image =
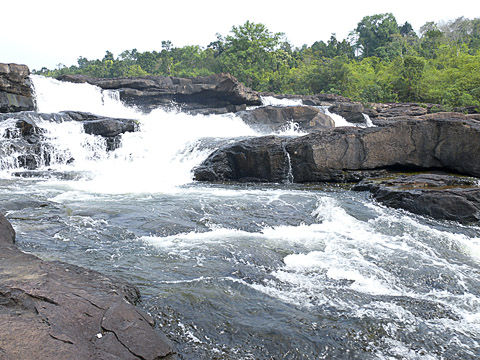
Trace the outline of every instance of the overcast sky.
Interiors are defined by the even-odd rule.
[[[265,24],[271,32],[283,32],[294,46],[310,45],[319,40],[327,41],[333,32],[339,40],[346,38],[364,16],[389,12],[393,13],[399,24],[409,21],[416,31],[428,21],[452,20],[462,16],[472,19],[480,17],[480,0],[434,1],[408,0],[399,1],[377,0],[338,0],[334,1],[308,0],[242,0],[238,1],[216,0],[175,1],[121,0],[82,0],[78,1],[58,0],[16,0],[3,2],[0,6],[0,62],[27,64],[31,69],[54,68],[60,63],[70,66],[77,63],[79,55],[91,59],[103,58],[107,49],[116,56],[124,50],[137,49],[141,51],[161,50],[161,40],[169,40],[177,47],[188,45],[206,46],[216,39],[216,34],[228,35],[232,27],[244,24],[247,20]]]

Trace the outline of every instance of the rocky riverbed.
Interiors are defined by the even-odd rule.
[[[147,113],[158,107],[179,108],[191,114],[231,114],[265,136],[257,136],[218,140],[219,147],[194,169],[194,178],[200,182],[229,183],[274,183],[289,187],[297,184],[341,183],[356,191],[367,191],[372,201],[435,219],[478,225],[480,220],[480,192],[478,182],[480,175],[480,115],[455,112],[432,113],[438,107],[428,104],[359,104],[335,95],[287,96],[298,103],[287,106],[261,106],[263,95],[245,87],[228,74],[192,79],[149,77],[126,79],[97,79],[80,76],[64,76],[63,81],[93,84],[101,89],[118,91],[121,99]],[[171,344],[155,329],[151,318],[134,306],[140,297],[136,288],[120,281],[83,268],[59,262],[47,262],[15,248],[15,233],[5,217],[0,216],[0,356],[8,359],[25,358],[127,358],[151,359],[175,357]],[[58,155],[62,159],[51,159],[49,138],[40,124],[45,121],[57,124],[79,123],[84,132],[102,143],[101,151],[111,153],[120,148],[125,137],[139,131],[137,119],[112,117],[68,109],[52,113],[35,112],[28,76],[28,68],[12,64],[0,64],[0,103],[2,139],[0,156],[3,166],[14,168],[13,177],[71,179],[82,178],[86,174],[52,170],[48,167],[55,163],[74,164],[79,160],[67,153]],[[301,136],[279,135],[279,131],[292,124],[305,133]],[[340,114],[351,123],[347,127],[336,127],[332,114]],[[200,224],[207,221],[202,217],[193,223]],[[197,214],[204,209],[193,209],[192,213]]]

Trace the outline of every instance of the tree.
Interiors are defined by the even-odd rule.
[[[425,65],[425,61],[423,58],[415,56],[405,56],[401,65],[400,77],[399,78],[396,85],[399,100],[407,102],[410,101],[420,101],[420,87],[424,69]]]
[[[391,41],[391,36],[400,33],[399,27],[395,18],[392,13],[387,13],[385,14],[380,14],[364,17],[358,24],[356,30],[358,34],[358,44],[362,52],[362,57],[377,56],[381,57],[385,55],[383,50]]]
[[[273,72],[276,68],[274,52],[279,48],[284,33],[272,33],[262,24],[258,24],[248,21],[243,25],[238,27],[233,26],[231,31],[232,35],[227,36],[225,40],[224,51],[220,54],[220,59],[222,71],[229,72],[243,82],[248,86],[256,88],[262,83],[269,72]]]

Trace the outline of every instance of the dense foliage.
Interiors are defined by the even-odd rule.
[[[139,52],[135,49],[125,51],[116,57],[108,50],[103,59],[89,60],[80,56],[77,66],[66,67],[60,64],[54,71],[44,68],[34,73],[50,76],[66,74],[82,74],[98,77],[126,77],[148,75],[159,75],[189,77],[228,72],[255,90],[297,94],[336,93],[361,102],[415,102],[440,104],[445,108],[473,106],[480,107],[480,19],[469,20],[462,17],[454,21],[439,24],[432,22],[426,23],[417,35],[409,23],[399,25],[391,13],[364,17],[345,40],[339,41],[334,33],[327,42],[318,41],[310,46],[305,45],[301,48],[293,48],[282,33],[272,33],[262,24],[247,22],[241,26],[234,26],[227,37],[220,35],[205,48],[197,46],[174,47],[170,41],[161,41],[161,51]]]

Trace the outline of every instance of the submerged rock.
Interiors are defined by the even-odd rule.
[[[331,128],[335,127],[335,121],[329,116],[324,114],[320,109],[310,106],[290,106],[284,107],[266,106],[250,110],[248,110],[236,113],[245,123],[257,131],[267,133],[285,130],[293,123],[297,125],[299,130],[311,132],[323,128]]]
[[[132,305],[139,299],[139,293],[137,289],[116,279],[107,278],[99,273],[64,263],[43,261],[36,257],[22,252],[15,247],[15,232],[9,222],[0,213],[0,357],[7,359],[148,359],[173,359],[173,348],[164,335],[154,330],[152,318]]]
[[[10,64],[0,63],[0,113],[6,113],[24,111],[34,110],[35,107],[29,78],[30,72],[26,65]]]
[[[403,209],[413,213],[432,217],[436,219],[451,220],[466,224],[471,223],[476,223],[480,221],[480,189],[477,179],[447,175],[433,174],[416,174],[407,176],[403,175],[397,177],[372,179],[364,180],[351,189],[355,191],[370,191],[372,197],[386,206]]]

